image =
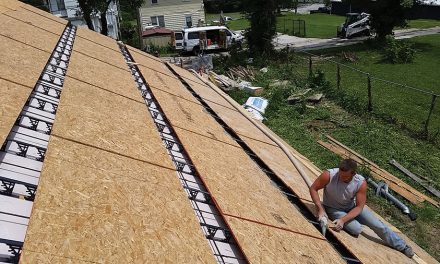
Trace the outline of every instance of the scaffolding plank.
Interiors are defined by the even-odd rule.
[[[28,97],[32,90],[28,87],[26,87],[16,84],[0,79],[0,117],[0,141],[1,145],[4,142],[13,126],[20,112]],[[2,66],[0,66],[0,70],[1,77],[8,77],[7,75],[3,76],[4,70]]]
[[[250,222],[232,217],[227,217],[227,221],[233,230],[238,230],[236,236],[242,248],[246,253],[251,263],[331,263],[345,263],[335,250],[324,250],[331,246],[324,240],[319,240],[287,231],[271,227]]]
[[[57,115],[52,134],[80,142],[123,155],[142,160],[147,160],[154,163],[159,164],[165,159],[169,159],[161,144],[153,144],[149,141],[151,137],[159,137],[146,107],[144,103],[139,103],[118,95],[113,94],[95,87],[68,77],[67,77],[64,84],[63,93]],[[137,93],[136,88],[132,86],[134,80],[129,80],[131,81],[122,87],[128,90],[133,89],[133,93]],[[147,155],[144,153],[157,153],[154,155]],[[101,76],[97,75],[94,78],[101,78]],[[110,83],[107,87],[113,86]]]
[[[127,263],[151,261],[156,263],[169,262],[212,262],[213,258],[194,214],[174,170],[106,152],[92,147],[53,137],[51,140],[32,213],[24,247],[24,259],[27,251],[34,251],[61,256],[66,258],[79,259],[95,262]],[[151,144],[161,144],[159,139],[150,138]],[[145,156],[156,154],[151,152],[145,152]],[[169,163],[165,158],[163,164]]]
[[[74,51],[71,57],[69,67],[69,71],[67,72],[67,76],[83,81],[120,95],[137,101],[143,105],[144,101],[142,98],[124,61],[123,60],[122,54],[117,54],[121,59],[120,65],[121,69],[113,67],[110,65]]]

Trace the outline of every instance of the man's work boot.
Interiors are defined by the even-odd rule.
[[[411,246],[407,245],[406,245],[404,249],[400,251],[408,257],[411,258],[414,256],[414,252]]]

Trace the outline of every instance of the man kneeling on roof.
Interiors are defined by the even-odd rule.
[[[362,230],[361,224],[369,227],[388,245],[393,248],[400,251],[410,258],[414,255],[412,248],[401,238],[386,225],[377,218],[368,208],[364,207],[366,199],[367,184],[363,176],[356,173],[357,165],[355,161],[351,159],[345,159],[340,164],[339,168],[330,169],[322,173],[315,181],[310,188],[310,195],[318,210],[318,217],[320,221],[330,218],[335,225],[334,229],[338,231],[343,229],[353,236],[358,237]],[[323,202],[321,202],[317,191],[324,188]]]

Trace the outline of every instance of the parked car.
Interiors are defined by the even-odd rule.
[[[186,28],[179,32],[175,32],[172,35],[172,45],[178,50],[185,52],[193,52],[194,54],[198,54],[202,51],[207,50],[216,50],[229,49],[231,46],[236,45],[241,46],[244,40],[244,36],[240,34],[234,32],[224,26],[209,26],[203,27]]]
[[[318,10],[312,10],[311,9],[310,14],[317,13],[325,13],[330,14],[331,12],[331,6],[325,6],[323,7],[319,7]]]

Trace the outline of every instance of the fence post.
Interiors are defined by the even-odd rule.
[[[337,64],[337,88],[340,89],[341,76],[340,73],[340,66],[341,65]]]
[[[309,56],[309,75],[310,77],[313,76],[312,67],[312,58],[313,57]]]
[[[425,135],[428,135],[428,128],[429,124],[432,114],[432,113],[434,109],[437,96],[436,94],[432,94],[432,98],[430,110],[428,116],[428,117],[425,123],[425,127],[424,129]]]
[[[371,79],[370,74],[367,74],[368,90],[368,111],[371,112],[372,110],[372,96],[371,87],[372,89],[371,84]]]

